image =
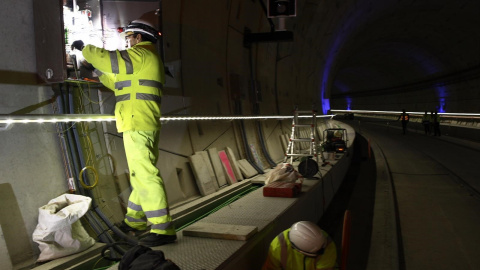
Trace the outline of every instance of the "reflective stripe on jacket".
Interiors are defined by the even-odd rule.
[[[409,121],[409,115],[407,114],[403,115],[405,114],[401,114],[399,118],[400,118],[401,121]]]
[[[90,45],[85,46],[82,52],[85,59],[95,67],[98,71],[100,81],[108,88],[115,92],[116,100],[115,112],[116,122],[118,132],[129,131],[152,131],[160,129],[160,105],[163,86],[165,78],[163,65],[154,45],[150,41],[145,41],[137,44],[128,50],[122,51],[110,51]]]
[[[330,240],[330,238],[326,232],[324,233],[328,240],[328,243],[326,248],[324,254],[320,255],[315,258],[306,256],[293,248],[288,236],[289,228],[281,233],[271,242],[267,259],[264,264],[262,270],[285,269],[283,270],[293,269],[333,269],[336,264],[336,247],[334,242]]]

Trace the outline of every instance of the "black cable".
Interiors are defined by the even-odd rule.
[[[242,139],[245,150],[247,158],[247,160],[258,173],[263,174],[264,174],[264,171],[253,161],[254,159],[248,147],[248,140],[246,134],[243,120],[240,120],[241,128],[241,132],[243,140]]]
[[[99,216],[105,223],[109,229],[110,229],[117,235],[121,238],[133,245],[139,244],[137,240],[130,237],[129,237],[115,225],[111,222],[110,221],[98,207],[96,204],[93,208],[95,211]]]
[[[212,140],[210,144],[209,143],[206,147],[205,146],[203,150],[205,151],[207,149],[221,137],[228,131],[232,128],[231,126],[229,127],[223,132],[219,135],[213,140]]]
[[[174,153],[176,152],[171,151],[161,148],[159,148],[159,150],[164,152],[168,153],[182,157],[186,158],[190,157],[188,155],[184,155],[179,153]]]
[[[251,87],[251,99],[253,108],[253,112],[256,116],[260,113],[258,104],[257,99],[256,87],[255,82],[253,63],[253,58],[251,46],[248,48],[249,52],[250,75]],[[244,123],[241,119],[241,131],[246,154],[247,160],[255,169],[259,174],[264,174],[263,169],[259,166],[262,164],[256,164],[255,160],[249,148]],[[262,151],[266,148],[262,147]]]
[[[256,87],[256,80],[254,74],[253,55],[251,45],[248,49],[249,53],[249,57],[250,75],[250,84],[251,89],[250,93],[251,97],[250,97],[253,109],[253,113],[254,115],[258,115],[260,114],[260,110],[258,102],[258,95]]]
[[[77,129],[77,124],[73,125],[70,131],[73,135],[73,146],[72,146],[75,152],[78,156],[78,162],[80,168],[84,168],[86,167],[86,163],[84,157],[82,147],[80,141],[80,137],[79,133]],[[74,101],[73,95],[70,91],[69,93],[70,97],[69,98],[69,113],[74,114],[75,114],[73,101]],[[94,197],[91,191],[89,190],[84,189],[84,193],[90,197],[92,198],[92,202],[94,201]],[[83,179],[83,183],[84,181],[85,185],[90,185],[90,181],[88,176],[89,175],[85,173],[85,177]],[[78,179],[80,179],[80,171],[83,169],[80,169],[78,175]],[[81,183],[77,186],[82,187],[83,187]]]
[[[113,243],[108,244],[102,249],[101,254],[102,258],[103,258],[110,261],[115,261],[117,262],[121,260],[121,256],[120,258],[113,258],[110,256],[107,257],[105,254],[106,250],[112,248],[118,248],[118,246],[122,246],[123,245],[131,247],[135,246],[133,245],[128,242],[115,242]],[[121,255],[123,256],[126,252],[123,252]]]
[[[260,140],[261,147],[265,157],[272,168],[276,166],[276,164],[271,158],[269,154],[267,148],[266,150],[265,140],[263,136],[262,127],[260,122],[258,121],[257,120],[257,124],[258,130],[257,128],[259,138]]]
[[[103,213],[99,208],[93,195],[91,190],[85,190],[79,182],[79,173],[86,163],[83,157],[83,153],[77,128],[74,126],[73,128],[68,130],[70,137],[70,150],[77,158],[74,163],[75,163],[77,178],[77,186],[80,190],[80,193],[91,198],[92,198],[92,208],[95,212],[87,215],[87,219],[97,235],[107,244],[115,242],[110,234],[103,234],[104,229],[102,228],[104,224],[121,238],[127,240],[130,244],[135,245],[137,244],[137,240],[130,238],[113,224]],[[74,113],[73,94],[68,90],[68,111],[73,114]],[[88,185],[90,182],[86,174],[83,182]],[[118,250],[118,247],[112,246],[118,253],[122,254],[123,250]],[[97,219],[96,214],[105,223],[103,224]],[[112,249],[111,254],[115,254]]]
[[[274,84],[275,102],[276,110],[278,115],[280,115],[279,97],[278,88],[278,81],[277,83],[278,75],[278,71],[279,53],[279,42],[277,42],[276,51],[275,67],[274,78]]]
[[[252,157],[250,152],[248,148],[248,142],[245,131],[244,124],[243,120],[240,120],[240,132],[242,137],[242,141],[244,148],[245,153],[247,157],[247,160],[258,173],[264,174],[263,170],[262,169],[258,167],[259,166],[251,161]],[[242,108],[241,103],[239,99],[236,99],[234,104],[235,104],[234,112],[238,115],[242,115]]]
[[[82,185],[78,182],[80,169],[79,166],[79,159],[78,154],[74,146],[75,145],[71,128],[67,129],[63,128],[67,137],[67,150],[72,162],[74,179],[76,184],[77,192],[82,195],[86,195]],[[62,100],[62,105],[59,109],[60,113],[66,114],[69,110],[69,88],[67,84],[65,96],[62,94],[61,102]],[[67,122],[63,124],[62,122],[63,127],[67,126]]]
[[[104,132],[104,134],[106,134],[118,137],[118,138],[122,138],[123,140],[123,136],[119,135],[120,134],[116,134],[109,132]]]
[[[68,150],[67,133],[64,128],[64,124],[62,123],[57,123],[59,140],[60,140],[66,161],[65,161],[67,166],[66,171],[70,174],[66,177],[70,176],[68,177],[74,178],[74,173],[72,169],[73,164],[72,159]],[[59,114],[63,113],[64,100],[63,95],[62,84],[60,84],[59,87],[59,95],[57,95],[56,101],[55,101],[57,105],[56,107]],[[74,188],[76,189],[75,185],[72,189]]]
[[[114,241],[112,238],[109,234],[105,234],[106,229],[105,231],[102,227],[102,225],[94,215],[90,209],[86,214],[86,217],[90,225],[97,235],[101,242],[108,244],[109,243],[113,243]],[[111,252],[112,256],[114,256],[117,254],[112,249]],[[122,250],[117,250],[121,255]]]
[[[268,13],[265,3],[264,4],[263,0],[261,0],[259,1],[261,5],[263,10],[264,10],[265,16],[266,16],[268,21],[270,25],[270,31],[273,32],[275,31],[275,26],[272,19],[270,18],[268,18]]]
[[[70,158],[73,168],[72,176],[75,180],[77,192],[82,195],[86,195],[87,192],[83,189],[83,186],[79,182],[79,175],[80,169],[78,165],[80,164],[79,157],[79,153],[75,142],[72,134],[73,130],[71,129],[66,129],[64,133],[67,138],[66,153]],[[103,230],[101,224],[90,211],[87,211],[85,218],[88,222],[92,229],[97,235],[98,238],[101,242],[106,243],[114,242],[109,234],[104,234],[105,230]],[[66,99],[61,86],[60,89],[61,93],[59,101],[59,112],[64,113],[70,109],[71,105],[70,101],[74,99],[69,97],[70,93],[68,85],[65,94],[70,98]],[[112,255],[115,255],[115,252],[111,251]],[[61,125],[67,125],[66,123]]]
[[[71,133],[72,142],[71,149],[75,154],[78,158],[76,161],[77,186],[80,190],[83,195],[92,198],[92,207],[96,207],[96,203],[95,198],[91,190],[84,189],[80,182],[80,174],[81,168],[85,168],[86,164],[84,159],[82,147],[80,141],[80,136],[78,132],[76,124],[67,132]],[[104,228],[103,224],[99,221],[97,216],[89,210],[86,217],[90,225],[97,235],[102,242],[107,244],[115,241],[110,234],[103,234]],[[74,106],[74,100],[72,91],[68,91],[68,109],[71,114],[75,113]],[[87,186],[90,183],[89,178],[85,173],[84,182]],[[112,249],[111,254],[115,256],[115,252]]]

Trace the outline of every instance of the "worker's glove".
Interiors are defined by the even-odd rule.
[[[92,71],[96,70],[95,69],[93,65],[84,60],[83,62],[82,60],[82,66],[84,66],[87,70]]]
[[[84,46],[84,42],[81,40],[77,40],[73,42],[71,46],[72,51],[74,49],[76,49],[81,51],[82,50]]]

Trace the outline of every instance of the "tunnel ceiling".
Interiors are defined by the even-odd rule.
[[[320,4],[316,1],[307,1],[303,4],[301,14],[297,18],[297,26],[305,26],[304,35],[310,35],[326,54],[323,74],[332,98],[346,96],[378,94],[382,92],[401,89],[405,85],[420,84],[426,81],[439,80],[474,70],[479,71],[480,53],[480,1],[474,0],[359,0],[355,1],[325,1]]]

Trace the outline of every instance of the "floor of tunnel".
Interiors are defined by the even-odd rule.
[[[337,261],[340,266],[341,260],[341,250],[344,214],[346,210],[350,210],[351,219],[350,242],[350,246],[347,259],[347,269],[352,270],[366,269],[369,253],[373,213],[375,198],[376,173],[375,160],[372,152],[369,158],[368,148],[368,141],[357,133],[355,141],[353,145],[354,150],[351,164],[341,185],[326,211],[317,224],[331,236],[337,247]]]

